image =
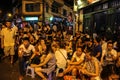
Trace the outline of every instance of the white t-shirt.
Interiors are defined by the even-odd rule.
[[[55,52],[55,56],[57,61],[57,65],[59,68],[65,68],[66,67],[67,60],[66,59],[67,59],[67,51],[65,49],[60,49]],[[64,54],[62,55],[62,54]],[[63,56],[64,55],[64,56]],[[66,58],[66,59],[65,59]]]
[[[28,48],[26,49],[24,45],[22,43],[19,48],[19,50],[21,50],[25,53],[22,55],[27,55],[25,56],[30,55],[31,51],[34,52],[35,50],[34,46],[30,44]]]
[[[117,57],[117,51],[113,49],[111,50],[111,54],[115,57]],[[103,57],[107,52],[107,50],[104,50],[102,54]]]
[[[76,52],[74,52],[73,57],[77,60],[75,61],[84,60],[85,56],[85,53],[82,53],[81,56],[78,57],[76,54]]]
[[[110,51],[110,56],[108,56],[109,52],[108,54],[107,50],[103,50],[102,57],[106,56],[106,60],[113,61],[112,55],[113,56],[116,58],[117,58],[117,51],[113,49]]]
[[[13,28],[9,29],[7,28],[5,28],[1,30],[1,36],[3,36],[4,44],[4,46],[14,46],[15,44],[15,30]]]

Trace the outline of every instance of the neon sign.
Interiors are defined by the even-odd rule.
[[[101,0],[88,0],[89,4],[92,4],[97,2]]]
[[[38,20],[38,17],[25,17],[25,21],[29,21]]]

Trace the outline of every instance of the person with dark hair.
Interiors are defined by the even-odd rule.
[[[76,51],[74,53],[70,62],[69,61],[67,68],[61,73],[57,75],[60,77],[61,77],[65,75],[69,72],[72,72],[72,76],[76,76],[75,77],[77,76],[77,72],[82,65],[83,61],[84,61],[85,53],[83,53],[82,48],[80,45],[79,47],[77,47]]]
[[[65,46],[65,50],[66,48],[68,60],[71,60],[73,53],[72,45],[72,41],[66,41]]]
[[[47,77],[42,73],[46,73],[48,75],[53,71],[55,70],[56,64],[56,60],[55,56],[54,51],[55,46],[54,45],[50,46],[48,44],[47,49],[48,52],[45,54],[47,54],[44,61],[41,63],[37,65],[35,64],[31,64],[31,67],[35,68],[35,70],[36,74],[40,76],[43,80],[47,80]],[[46,65],[46,67],[42,67],[45,66]]]
[[[10,54],[10,59],[11,59],[10,63],[13,64],[13,57],[15,54],[14,49],[16,36],[16,32],[15,29],[12,28],[12,24],[11,21],[6,21],[5,24],[6,27],[1,30],[1,48],[5,49],[4,50],[4,56],[1,58],[3,59],[9,56]]]
[[[93,50],[94,46],[93,42],[91,38],[86,38],[84,42],[83,49],[84,47],[84,52],[86,52],[86,50],[94,51]]]
[[[35,53],[33,53],[30,59],[30,62],[33,64],[39,64],[41,61],[42,63],[47,54],[45,53],[48,53],[47,47],[44,43],[44,45],[41,45],[43,46],[39,48],[38,46],[40,45],[35,46]],[[41,52],[40,50],[41,48]]]
[[[34,54],[35,50],[34,46],[30,44],[29,39],[30,38],[26,37],[24,39],[23,37],[23,42],[19,47],[18,51],[19,63],[19,67],[20,75],[19,80],[23,80],[23,76],[25,75],[25,68],[27,64],[26,65],[27,60],[28,62],[30,58],[33,52]]]
[[[37,47],[39,51],[39,53],[42,53],[43,50],[44,52],[43,47],[46,46],[46,42],[45,39],[41,38],[42,39],[39,39],[37,46],[39,47]]]
[[[116,66],[116,74],[119,75],[119,79],[120,77],[120,41],[118,41],[117,44],[117,53],[118,51],[117,55]]]
[[[93,53],[94,57],[95,57],[100,61],[102,54],[102,48],[100,44],[101,39],[98,37],[97,36],[94,40],[94,44]]]
[[[101,73],[102,78],[106,78],[110,80],[112,79],[112,76],[115,72],[115,62],[117,58],[117,52],[114,48],[113,50],[113,45],[112,41],[108,41],[107,45],[107,49],[105,50],[103,50],[101,60],[101,64],[103,65],[103,69],[102,74]]]
[[[57,60],[57,64],[56,62],[57,66],[57,67],[56,71],[57,69],[56,74],[57,76],[59,69],[63,69],[63,71],[66,67],[67,61],[68,56],[67,58],[67,51],[65,49],[65,43],[61,41],[58,45],[58,48],[55,53],[55,56]]]
[[[97,58],[94,57],[92,53],[91,55],[91,51],[86,51],[85,60],[84,64],[82,68],[80,68],[80,73],[84,74],[85,75],[91,80],[101,80],[100,76],[102,69],[102,67],[100,63]]]
[[[73,52],[77,51],[76,50],[76,44],[78,41],[77,42],[77,37],[75,36],[73,36],[72,45]]]

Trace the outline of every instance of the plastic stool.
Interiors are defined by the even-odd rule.
[[[35,78],[35,75],[34,68],[33,68],[29,66],[27,66],[26,73],[26,75],[31,76],[33,78]]]

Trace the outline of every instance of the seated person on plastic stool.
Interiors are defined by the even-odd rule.
[[[86,80],[101,80],[100,73],[101,75],[102,67],[99,61],[96,57],[94,57],[91,51],[86,51],[85,59],[83,67],[79,69],[80,74],[84,74],[83,75],[87,77],[85,78],[89,78]],[[83,80],[83,79],[82,78],[82,80]]]
[[[25,70],[27,65],[26,62],[29,61],[29,60],[31,56],[31,54],[35,52],[35,50],[34,46],[29,43],[29,39],[30,38],[26,37],[24,39],[23,37],[23,42],[19,47],[18,53],[19,59],[19,65],[20,75],[19,80],[22,80],[24,75],[25,75]]]
[[[40,62],[44,62],[43,61],[46,56],[46,44],[45,44],[43,45],[41,46],[43,47],[39,47],[39,45],[36,45],[35,48],[35,53],[33,53],[30,59],[31,64],[39,64]]]
[[[42,79],[47,80],[46,76],[42,73],[46,73],[48,75],[55,70],[56,64],[56,60],[54,52],[54,46],[48,46],[47,49],[48,52],[46,52],[47,55],[44,61],[41,63],[37,65],[35,64],[31,64],[31,67],[35,68],[36,75],[37,73]],[[48,49],[51,48],[52,47],[52,49]],[[43,66],[47,65],[46,66],[46,67]]]
[[[58,74],[57,76],[59,77],[63,77],[65,75],[70,72],[72,73],[72,76],[77,76],[77,70],[78,72],[79,68],[82,68],[80,67],[84,64],[82,64],[84,61],[85,54],[82,49],[84,49],[80,46],[78,46],[72,57],[71,61],[69,62],[67,67],[63,72]]]
[[[35,51],[32,55],[29,61],[28,60],[29,65],[32,64],[37,64],[41,63],[45,60],[46,54],[47,48],[46,50],[46,45],[45,45],[43,46],[42,47],[42,51],[41,53],[37,47],[36,45],[35,50]],[[35,78],[34,68],[30,67],[32,66],[27,66],[26,73],[26,75],[28,75],[32,77],[33,78]]]

